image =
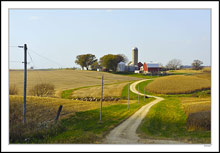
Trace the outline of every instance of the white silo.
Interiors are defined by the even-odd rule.
[[[118,63],[117,71],[123,71],[121,72],[125,71],[125,63],[123,62],[119,62],[121,63]]]
[[[138,48],[136,47],[135,46],[132,50],[132,64],[134,65],[138,65]]]

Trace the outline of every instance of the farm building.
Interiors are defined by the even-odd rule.
[[[159,72],[161,68],[160,64],[156,63],[144,63],[144,65],[139,69],[145,73],[158,73]]]
[[[120,62],[119,64],[118,62],[117,71],[125,71],[126,67],[124,62]]]

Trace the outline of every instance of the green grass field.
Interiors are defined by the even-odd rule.
[[[188,131],[186,126],[187,118],[187,117],[182,108],[179,100],[175,98],[167,98],[167,99],[153,106],[148,113],[146,117],[139,127],[137,131],[138,132],[140,137],[144,138],[163,139],[169,139],[181,141],[188,143],[210,143],[211,139],[211,132],[209,131]]]

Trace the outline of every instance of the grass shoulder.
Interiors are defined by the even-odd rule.
[[[184,111],[181,106],[180,102],[177,98],[173,97],[168,97],[170,98],[167,98],[163,101],[153,106],[152,107],[143,121],[139,127],[137,131],[140,137],[144,138],[163,139],[172,139],[189,143],[210,143],[211,133],[210,131],[188,131],[186,127],[187,117]]]
[[[78,144],[93,143],[101,143],[101,139],[114,127],[119,124],[139,109],[139,108],[153,100],[155,98],[149,98],[145,101],[140,101],[139,105],[138,102],[130,104],[129,111],[127,104],[122,104],[114,105],[106,107],[103,107],[102,112],[102,123],[100,123],[100,109],[88,110],[90,111],[77,112],[73,115],[66,119],[61,120],[60,123],[61,127],[60,128],[64,129],[63,131],[58,133],[54,136],[47,137],[46,139],[40,140],[34,140],[38,143],[74,143]]]

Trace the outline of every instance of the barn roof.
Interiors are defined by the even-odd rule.
[[[147,63],[147,67],[150,68],[159,68],[161,66],[157,63]]]

